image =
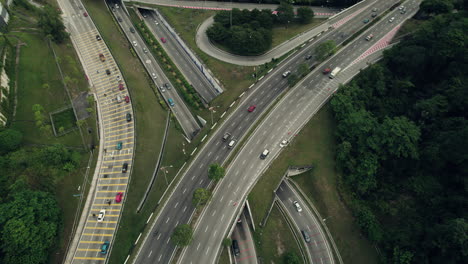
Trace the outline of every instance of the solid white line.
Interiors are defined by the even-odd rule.
[[[236,101],[232,102],[229,106],[229,108],[233,106],[234,105]]]
[[[140,233],[137,239],[134,244],[135,246],[137,244],[142,234],[143,233]]]
[[[210,128],[213,129],[214,129],[215,126],[216,128],[217,122]]]
[[[178,201],[174,207],[175,208],[177,208],[179,202]]]
[[[203,142],[207,136],[206,134],[202,139],[201,142]]]
[[[154,212],[152,212],[147,221],[146,224],[148,224]]]
[[[244,92],[240,94],[238,98],[240,98],[246,93]]]
[[[152,252],[151,250],[148,256],[148,258],[151,256]]]
[[[221,118],[223,118],[226,113],[226,111],[224,112],[223,113],[220,117]]]
[[[169,216],[166,221],[167,224],[170,219]]]
[[[190,155],[191,156],[194,154],[197,149],[198,148],[195,148]]]

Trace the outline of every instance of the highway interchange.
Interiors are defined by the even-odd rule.
[[[190,164],[152,224],[151,230],[146,235],[133,263],[170,263],[174,256],[175,248],[170,241],[170,236],[177,225],[189,222],[193,215],[192,194],[195,189],[208,187],[210,182],[207,176],[208,166],[213,163],[223,164],[233,152],[221,138],[228,131],[238,144],[261,116],[266,115],[230,163],[225,178],[217,185],[212,199],[197,221],[193,243],[184,249],[177,263],[215,263],[222,242],[239,213],[239,206],[258,179],[280,152],[279,142],[285,139],[290,140],[321,107],[337,89],[339,84],[347,81],[366,65],[363,55],[378,40],[384,38],[400,23],[414,14],[420,1],[412,1],[407,4],[408,11],[405,15],[394,11],[378,22],[362,35],[342,49],[338,54],[319,66],[293,88],[288,86],[287,78],[282,77],[282,72],[289,71],[296,74],[300,64],[317,65],[314,59],[304,60],[318,44],[331,39],[340,44],[363,27],[363,19],[368,18],[373,7],[382,12],[398,1],[369,1],[337,16],[330,23],[334,26],[307,43],[305,47],[294,53],[256,85],[237,102],[238,106],[218,127]],[[89,211],[83,210],[84,230],[77,229],[79,241],[71,246],[66,263],[91,263],[105,261],[107,256],[98,253],[103,240],[112,240],[122,207],[113,201],[116,193],[126,191],[133,155],[134,133],[133,121],[127,122],[125,115],[132,112],[131,101],[116,103],[118,94],[125,98],[127,90],[116,89],[121,75],[103,41],[96,41],[97,31],[92,23],[83,19],[81,5],[77,2],[59,1],[64,14],[67,28],[71,31],[75,47],[83,55],[81,59],[96,90],[97,101],[102,115],[101,141],[102,165],[98,171],[96,190],[93,197],[88,197]],[[159,78],[153,80],[159,86],[168,80],[150,53],[143,52],[144,42],[139,36],[130,32],[131,23],[121,7],[114,12],[122,18],[121,27],[131,42],[136,41],[135,49],[149,73],[155,72]],[[335,263],[326,238],[320,237],[326,252],[317,254],[312,243],[307,249],[312,259],[320,259],[321,263]],[[320,72],[325,67],[339,67],[343,69],[338,78],[330,79]],[[109,210],[104,221],[98,223],[92,214],[102,209]],[[190,120],[184,109],[185,105],[181,102],[172,110],[186,116],[181,120]],[[302,224],[299,228],[310,228],[314,217],[294,222]],[[122,162],[129,163],[129,173],[122,173]],[[260,153],[266,149],[270,152],[266,159],[259,159]],[[124,146],[122,150],[115,151],[115,145],[122,141]],[[108,58],[104,63],[99,60],[98,53],[102,53]],[[371,42],[363,39],[371,33],[375,36]],[[253,105],[257,106],[253,112],[248,112],[247,108]],[[110,75],[104,74],[107,67],[113,71]],[[392,15],[396,19],[391,23],[387,21]],[[154,22],[155,17],[150,17],[146,23]],[[270,109],[277,98],[282,99]],[[166,96],[176,96],[166,92]],[[285,203],[285,207],[292,206]]]

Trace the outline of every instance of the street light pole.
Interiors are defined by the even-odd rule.
[[[160,170],[162,170],[164,174],[165,178],[166,184],[169,185],[168,183],[167,176],[168,170],[167,172],[166,168],[171,168],[174,166],[172,165],[168,165],[170,166],[165,166],[160,168]]]

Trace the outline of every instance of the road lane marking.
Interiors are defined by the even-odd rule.
[[[166,221],[167,224],[170,219],[169,216]]]
[[[180,203],[178,202],[177,202],[174,207],[175,208],[177,208],[178,204]]]
[[[149,259],[150,257],[152,253],[152,252],[151,250],[148,256]]]

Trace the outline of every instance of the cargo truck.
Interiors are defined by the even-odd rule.
[[[336,69],[335,67],[331,73],[330,72],[329,78],[332,79],[341,71],[341,68],[340,67],[336,67]]]

